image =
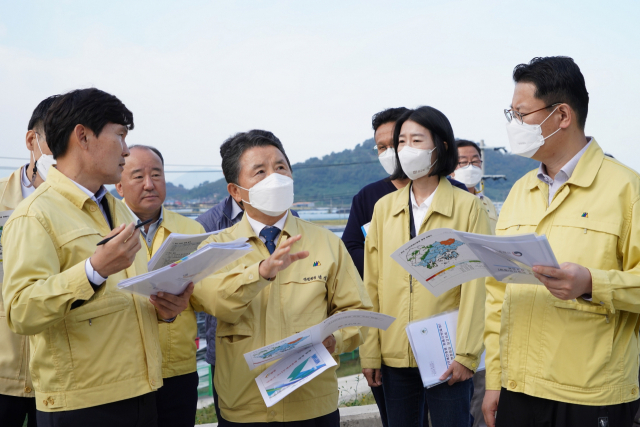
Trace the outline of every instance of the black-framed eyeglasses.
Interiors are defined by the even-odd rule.
[[[458,165],[461,169],[462,168],[466,167],[470,165],[480,168],[482,164],[482,160],[477,159],[470,162],[468,161],[462,161],[458,163]]]
[[[515,118],[521,124],[523,124],[523,118],[526,116],[542,110],[562,104],[563,103],[555,103],[550,105],[549,105],[534,111],[527,113],[523,114],[519,112],[512,109],[506,109],[505,108],[504,113],[508,121],[509,122],[510,122]]]

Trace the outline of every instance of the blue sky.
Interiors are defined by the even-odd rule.
[[[127,142],[156,145],[170,164],[220,165],[219,146],[229,135],[254,128],[271,129],[282,141],[293,162],[352,147],[372,136],[370,120],[373,113],[388,107],[430,105],[443,111],[451,120],[456,137],[481,140],[492,146],[508,146],[502,110],[510,104],[513,88],[511,73],[514,66],[535,56],[566,55],[575,58],[585,77],[591,100],[586,130],[609,152],[635,169],[640,171],[640,134],[636,128],[638,117],[640,54],[640,2],[550,1],[525,2],[503,1],[389,1],[327,1],[317,2],[283,1],[192,2],[149,1],[0,1],[0,144],[3,156],[26,157],[24,137],[31,111],[43,97],[81,87],[94,86],[115,94],[133,111],[136,125]],[[18,161],[0,160],[0,165],[18,165]],[[0,168],[0,175],[10,172]]]

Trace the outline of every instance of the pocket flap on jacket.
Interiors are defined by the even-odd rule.
[[[103,237],[98,231],[93,228],[87,227],[76,229],[68,232],[61,235],[57,236],[58,245],[62,246],[76,239],[84,236],[95,235],[99,237]]]
[[[80,322],[110,314],[126,309],[131,304],[126,298],[115,298],[105,298],[90,302],[77,309],[70,312],[75,315],[75,321]],[[76,310],[82,310],[82,313],[76,314]]]
[[[594,313],[595,314],[605,315],[605,317],[608,313],[605,307],[596,305],[588,304],[584,304],[568,301],[554,301],[554,306],[558,308],[569,309]]]
[[[496,229],[505,230],[515,226],[530,226],[537,227],[539,222],[534,220],[533,218],[522,216],[523,217],[515,216],[505,216],[501,216],[499,217]]]
[[[227,337],[236,335],[243,336],[253,336],[253,330],[250,326],[246,325],[229,325],[227,324],[222,326],[218,322],[217,337]]]
[[[622,223],[614,223],[599,221],[595,219],[578,217],[579,218],[557,217],[553,221],[553,226],[557,226],[572,227],[607,233],[617,236],[621,235]]]

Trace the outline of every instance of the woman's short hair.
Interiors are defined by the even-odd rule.
[[[425,106],[406,111],[395,123],[393,143],[396,154],[396,169],[389,179],[394,180],[400,180],[408,178],[402,169],[398,155],[399,137],[402,126],[406,121],[412,121],[426,128],[430,133],[436,148],[437,160],[429,176],[447,176],[454,172],[458,163],[458,154],[453,130],[449,121],[443,113],[433,107]]]

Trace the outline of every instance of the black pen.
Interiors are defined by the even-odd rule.
[[[104,239],[101,241],[97,243],[97,246],[103,245],[108,242],[114,238],[120,234],[118,234]],[[140,223],[135,226],[134,230],[136,230],[145,225],[150,223],[153,219],[149,219]]]

